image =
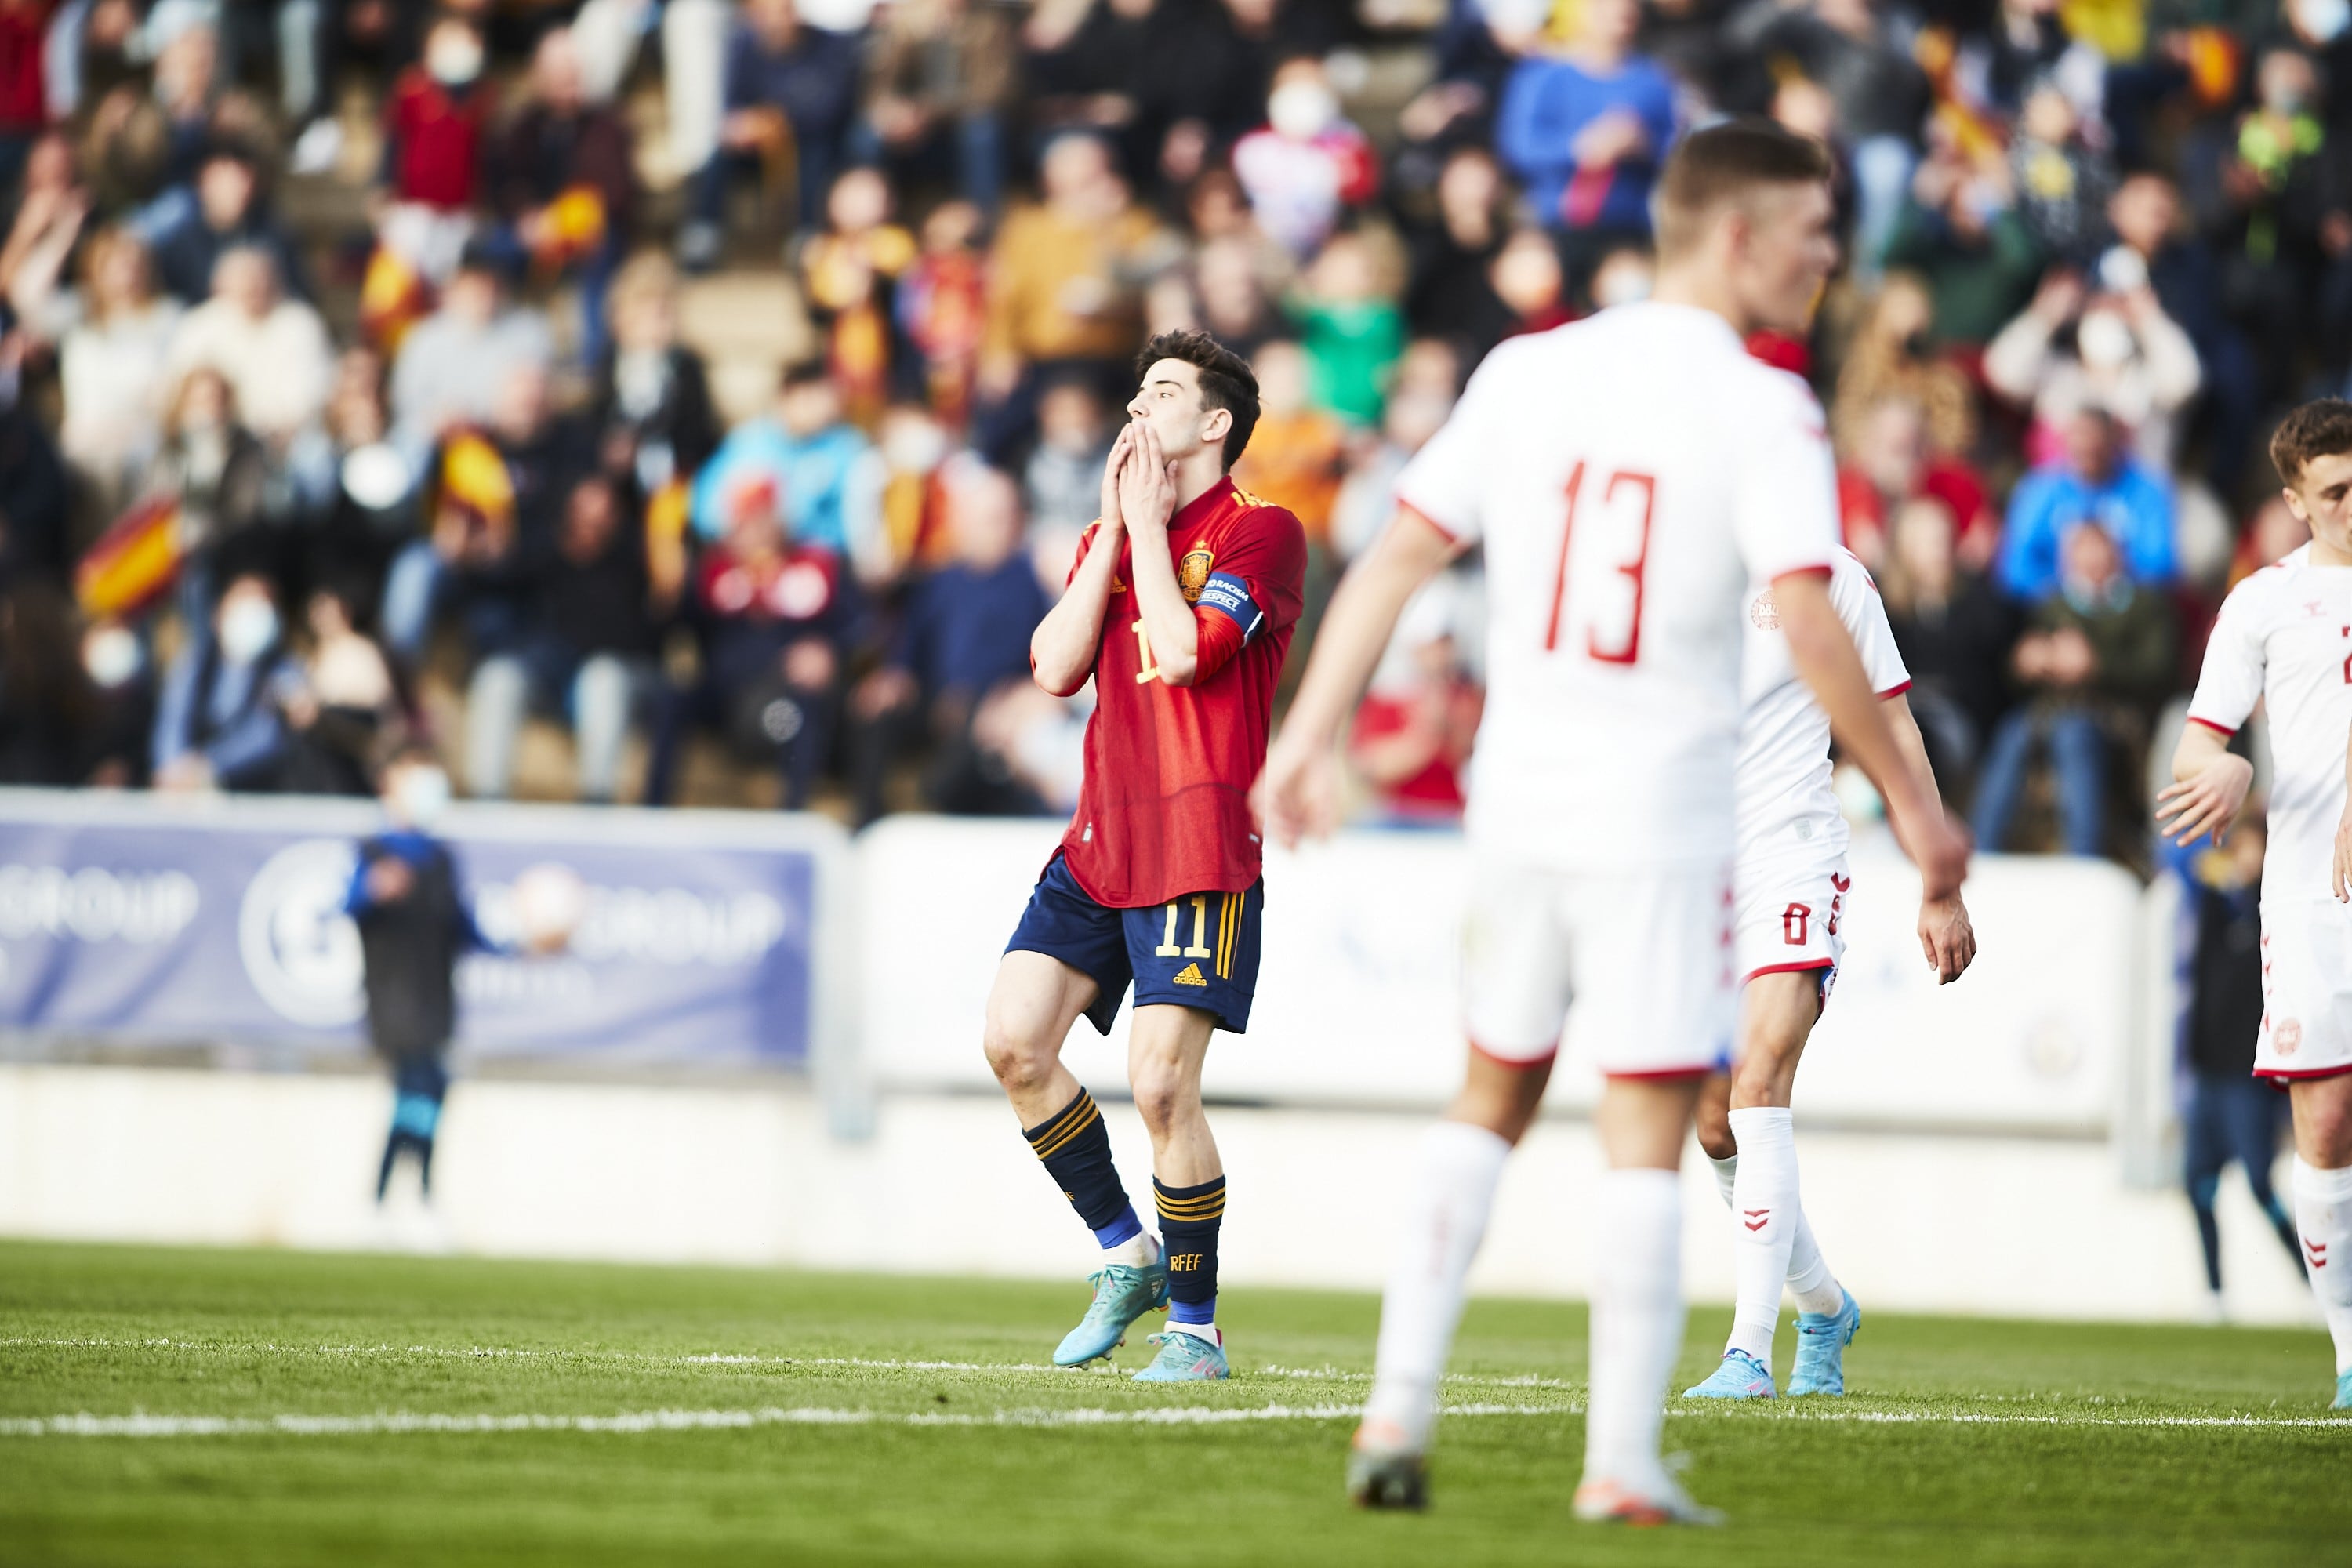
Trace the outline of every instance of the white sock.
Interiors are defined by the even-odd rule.
[[[1597,1248],[1591,1323],[1591,1376],[1584,1479],[1609,1479],[1639,1489],[1655,1489],[1664,1477],[1658,1449],[1667,1379],[1681,1347],[1685,1321],[1680,1274],[1679,1188],[1676,1172],[1654,1169],[1613,1169],[1603,1174],[1594,1205]]]
[[[1139,1268],[1148,1267],[1161,1260],[1161,1247],[1160,1242],[1147,1227],[1123,1242],[1101,1250],[1103,1261]]]
[[[1733,1205],[1735,1180],[1738,1167],[1738,1156],[1737,1152],[1732,1156],[1719,1160],[1710,1156],[1706,1156],[1711,1168],[1720,1194],[1727,1209]]]
[[[1787,1279],[1800,1311],[1822,1316],[1832,1315],[1843,1309],[1844,1293],[1841,1283],[1832,1274],[1822,1254],[1800,1203],[1796,1212],[1796,1223]]]
[[[1465,1275],[1484,1236],[1495,1189],[1512,1145],[1489,1129],[1442,1121],[1424,1136],[1398,1255],[1385,1291],[1377,1348],[1375,1378],[1364,1418],[1395,1425],[1413,1449],[1426,1448],[1435,1415],[1436,1389],[1462,1310]]]
[[[2352,1369],[2352,1168],[2324,1170],[2309,1166],[2298,1156],[2293,1163],[2292,1180],[2294,1216],[2303,1247],[2307,1274],[2333,1338],[2337,1375]]]
[[[1733,1194],[1732,1234],[1735,1241],[1737,1306],[1727,1349],[1743,1351],[1769,1367],[1784,1286],[1790,1272],[1799,1207],[1798,1176],[1790,1110],[1778,1107],[1757,1107],[1730,1110],[1729,1119],[1741,1152]]]

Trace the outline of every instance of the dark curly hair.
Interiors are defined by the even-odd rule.
[[[1223,441],[1223,462],[1230,471],[1245,448],[1259,417],[1259,388],[1249,363],[1203,330],[1164,332],[1150,339],[1138,355],[1134,371],[1139,384],[1155,363],[1171,358],[1193,365],[1197,370],[1203,408],[1223,408],[1232,414],[1232,424]]]
[[[2283,482],[2291,488],[2298,482],[2304,467],[2316,457],[2352,453],[2352,402],[2333,398],[2324,398],[2302,405],[2288,414],[2271,438],[2269,453]]]

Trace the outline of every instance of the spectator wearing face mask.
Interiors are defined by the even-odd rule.
[[[1339,101],[1319,58],[1288,59],[1276,68],[1267,100],[1267,123],[1244,136],[1233,150],[1233,165],[1261,228],[1301,262],[1312,256],[1330,235],[1343,210],[1366,205],[1380,190],[1377,157],[1363,132],[1343,117]]]
[[[2200,385],[2200,363],[2189,336],[2165,313],[2135,252],[2111,251],[2095,294],[2078,274],[2055,270],[2045,279],[2031,305],[1988,344],[1982,366],[1987,383],[1997,393],[2033,411],[2026,448],[2030,462],[2060,457],[2065,442],[2065,423],[2073,411],[2091,404],[2106,410],[2127,433],[2137,458],[2154,473],[2170,473],[2177,458],[2180,425]]]
[[[2054,778],[2063,848],[2069,854],[2097,857],[2106,849],[2107,784],[2116,758],[2145,743],[2148,718],[2176,672],[2176,627],[2172,605],[2162,593],[2133,581],[2117,540],[2095,521],[2077,521],[2063,536],[2060,571],[2054,588],[2030,614],[2027,630],[2011,657],[2012,672],[2030,698],[1995,727],[1987,748],[1972,824],[1979,841],[1989,852],[2004,848],[2033,752],[2046,744]]]
[[[274,788],[290,738],[283,704],[302,687],[300,668],[284,651],[283,630],[272,585],[259,574],[247,574],[229,583],[213,615],[211,637],[189,638],[163,679],[151,751],[154,787],[173,792],[213,790],[267,791]]]
[[[422,60],[401,73],[385,103],[383,182],[390,204],[380,230],[384,245],[424,278],[436,284],[447,280],[474,229],[473,212],[479,195],[483,148],[495,106],[495,92],[483,79],[485,52],[479,27],[467,17],[447,14],[435,19],[425,39]]]

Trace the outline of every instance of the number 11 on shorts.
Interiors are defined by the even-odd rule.
[[[1213,951],[1206,943],[1206,900],[1204,896],[1195,896],[1187,900],[1171,901],[1165,908],[1165,927],[1162,942],[1155,949],[1155,956],[1213,957]],[[1186,901],[1192,905],[1194,918],[1192,945],[1180,948],[1177,943],[1178,929],[1181,905]]]

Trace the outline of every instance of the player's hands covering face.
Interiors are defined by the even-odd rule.
[[[1130,423],[1124,434],[1131,439],[1129,460],[1120,468],[1118,505],[1129,529],[1163,526],[1174,512],[1176,491],[1171,464],[1151,427],[1140,420]]]
[[[1134,426],[1131,423],[1120,430],[1106,461],[1099,500],[1099,520],[1106,530],[1122,527],[1120,475],[1131,454]]]
[[[2247,759],[2224,751],[2189,777],[2168,786],[2158,795],[2157,824],[2159,831],[2183,847],[2208,835],[2216,846],[2242,806],[2252,779],[2252,764]],[[2340,833],[2336,858],[2340,868],[2345,856]]]

